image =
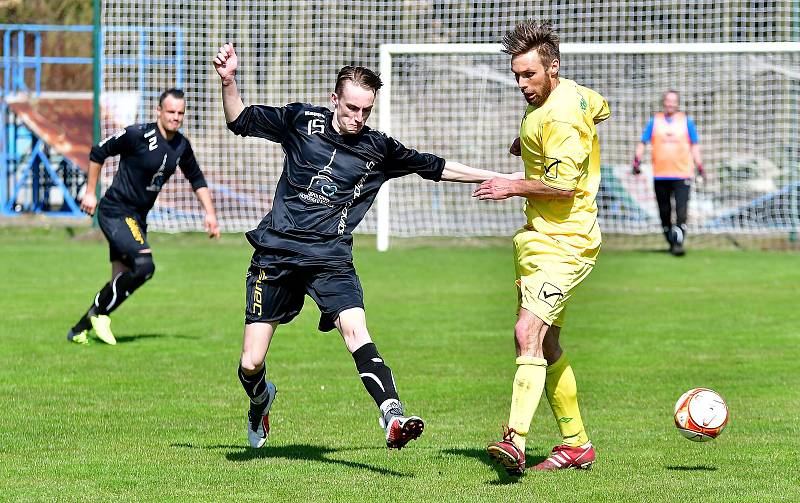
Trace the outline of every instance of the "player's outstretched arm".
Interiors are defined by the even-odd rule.
[[[238,89],[235,78],[236,71],[238,67],[238,58],[232,43],[227,43],[219,48],[218,52],[213,60],[214,67],[221,79],[222,89],[223,105],[226,121],[230,123],[236,120],[237,118],[245,108]]]
[[[446,181],[469,183],[478,183],[493,178],[513,179],[520,177],[520,173],[505,174],[483,169],[475,168],[453,161],[446,161],[441,180]]]
[[[102,166],[99,162],[90,161],[89,164],[86,188],[80,206],[81,210],[93,216],[98,202],[96,195],[96,186]]]
[[[535,199],[549,199],[572,198],[574,195],[574,191],[561,190],[550,187],[537,180],[533,180],[501,178],[493,178],[483,182],[473,193],[473,197],[483,200],[502,200],[517,196]]]
[[[195,192],[196,196],[204,209],[205,214],[204,225],[209,238],[220,238],[220,232],[214,206],[211,197],[210,190],[206,187],[200,187]]]

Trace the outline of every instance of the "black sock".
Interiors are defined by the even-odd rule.
[[[72,331],[75,335],[83,331],[91,328],[90,317],[98,314],[97,310],[97,306],[93,303],[77,324],[72,327]]]
[[[153,276],[155,269],[151,254],[143,254],[134,260],[132,270],[120,273],[109,282],[105,284],[97,294],[92,305],[87,312],[72,329],[73,333],[78,333],[91,327],[90,317],[98,315],[108,315],[118,307],[137,289]]]
[[[378,353],[374,343],[367,343],[355,351],[352,355],[363,384],[374,400],[377,406],[380,407],[388,400],[394,400],[399,401],[391,369],[386,365]]]
[[[240,365],[238,371],[239,379],[245,391],[254,405],[263,403],[267,400],[266,392],[267,388],[265,374],[266,376],[266,366],[262,365],[259,371],[251,375],[246,375]]]
[[[116,277],[110,282],[105,285],[96,296],[95,304],[97,309],[97,313],[105,315],[109,314],[119,307],[125,300],[149,278],[144,278],[131,272],[123,272]]]

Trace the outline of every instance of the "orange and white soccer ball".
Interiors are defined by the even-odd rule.
[[[680,397],[675,405],[674,416],[674,422],[681,434],[690,440],[700,442],[710,441],[718,437],[727,424],[729,419],[728,409],[725,401],[717,392],[706,388],[695,388],[686,392]]]

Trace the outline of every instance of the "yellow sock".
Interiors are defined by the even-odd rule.
[[[524,453],[526,437],[531,422],[544,388],[547,364],[545,359],[528,356],[521,356],[516,359],[517,369],[515,376],[512,395],[512,401],[509,420],[509,427],[514,429],[517,433],[513,438],[513,442]]]
[[[575,447],[585,444],[588,440],[579,410],[577,398],[577,387],[575,377],[566,355],[562,353],[561,357],[555,362],[547,367],[545,385],[546,395],[551,407],[565,444]]]

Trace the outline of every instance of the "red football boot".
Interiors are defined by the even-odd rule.
[[[530,468],[531,470],[548,471],[563,469],[589,469],[596,459],[596,454],[593,446],[590,441],[581,446],[573,447],[562,444],[553,448],[549,457],[540,463]]]
[[[512,428],[505,427],[502,441],[494,442],[487,446],[487,452],[491,458],[504,467],[510,476],[519,476],[523,474],[525,469],[525,454],[513,443],[512,438],[518,433]]]

